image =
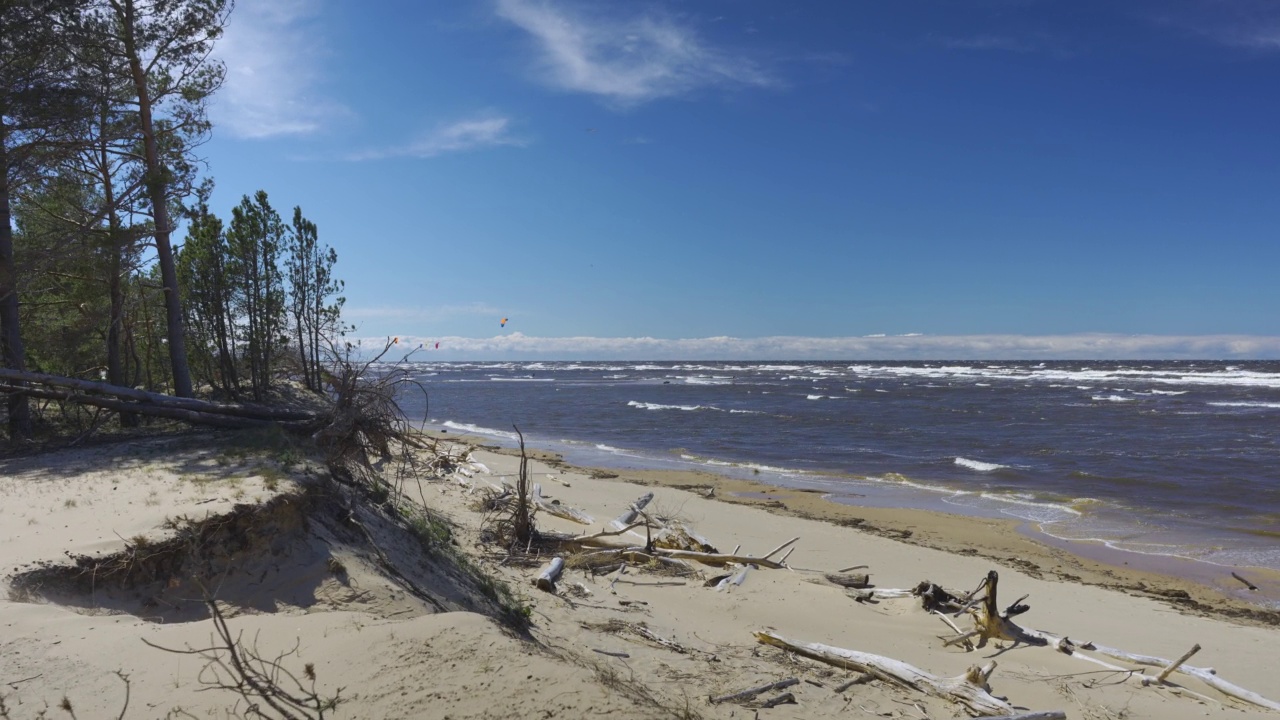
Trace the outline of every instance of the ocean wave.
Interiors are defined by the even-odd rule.
[[[706,410],[713,411],[724,411],[719,408],[713,406],[693,405],[670,405],[633,401],[629,401],[626,405],[646,410],[669,410],[692,411]]]
[[[1113,394],[1111,395],[1102,396],[1098,395],[1092,396],[1091,400],[1098,401],[1121,402],[1132,402],[1133,398],[1128,398]]]
[[[1236,407],[1257,408],[1280,409],[1280,402],[1209,402],[1207,405],[1219,407]]]
[[[694,376],[681,378],[686,384],[697,385],[726,385],[731,384],[732,380],[720,377],[709,377]]]
[[[466,423],[460,423],[452,421],[445,421],[442,426],[449,429],[461,431],[465,433],[499,437],[514,440],[518,439],[516,433],[488,428]]]
[[[980,472],[991,472],[1008,468],[1008,466],[993,463],[989,463],[960,457],[956,457],[953,464]]]

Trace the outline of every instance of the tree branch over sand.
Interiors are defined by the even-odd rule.
[[[243,711],[247,717],[274,718],[281,720],[322,720],[343,701],[341,687],[330,696],[321,694],[316,687],[317,679],[313,664],[305,663],[300,678],[284,666],[283,660],[298,653],[299,645],[270,657],[262,654],[255,641],[246,646],[241,633],[233,634],[214,599],[206,597],[205,602],[216,632],[216,642],[209,647],[178,649],[169,648],[141,639],[148,646],[170,653],[195,656],[207,661],[197,677],[205,689],[225,690],[237,693],[248,705]],[[276,715],[267,714],[268,709]]]

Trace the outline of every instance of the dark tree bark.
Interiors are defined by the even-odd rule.
[[[193,390],[186,348],[181,300],[170,236],[172,229],[168,211],[168,172],[160,161],[147,74],[143,67],[135,36],[136,20],[134,0],[112,3],[123,16],[122,30],[124,43],[138,101],[146,172],[146,188],[151,201],[155,226],[155,241],[162,279],[166,312],[166,331],[175,392],[179,397],[192,397]]]

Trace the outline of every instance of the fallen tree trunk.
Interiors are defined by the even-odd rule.
[[[139,408],[137,412],[146,412],[140,408],[151,406],[183,409],[199,412],[244,417],[259,420],[292,421],[307,421],[316,419],[316,414],[303,411],[285,410],[258,405],[225,403],[173,396],[104,383],[26,371],[19,371],[8,368],[0,368],[0,380],[24,382],[76,390],[73,401],[82,401],[86,397],[78,393],[94,393],[136,402],[139,405],[130,405],[130,409]],[[22,391],[30,393],[31,389],[8,386],[4,390],[11,392]]]
[[[31,387],[18,389],[10,385],[0,385],[0,392],[21,392],[31,397],[88,405],[121,412],[128,412],[155,417],[174,419],[202,425],[235,429],[266,426],[276,421],[196,411],[182,408],[123,401],[107,397],[83,395],[66,391],[48,390]]]
[[[974,666],[965,674],[954,678],[940,678],[904,662],[882,656],[816,643],[800,643],[788,640],[774,633],[762,631],[754,633],[758,642],[782,648],[803,656],[843,668],[871,674],[884,681],[961,704],[980,716],[1011,715],[1014,711],[1010,704],[991,695],[986,687],[988,677],[995,667],[994,661],[981,668]]]

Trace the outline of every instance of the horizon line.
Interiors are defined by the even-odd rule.
[[[409,335],[351,337],[346,340],[362,356],[378,352],[394,337],[400,350],[411,355],[422,352],[416,359],[495,361],[524,360],[676,361],[693,360],[740,361],[943,361],[956,360],[1019,361],[1124,360],[1235,361],[1280,359],[1280,336],[1235,334],[1179,335],[1092,333],[1028,335],[1010,334],[932,335],[923,334],[825,337],[796,336],[672,338],[567,336],[533,336],[516,332],[484,338]]]

